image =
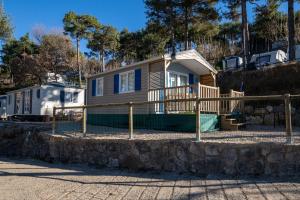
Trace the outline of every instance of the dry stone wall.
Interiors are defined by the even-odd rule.
[[[133,140],[114,140],[92,139],[69,138],[58,136],[53,136],[35,131],[19,129],[15,129],[1,129],[0,134],[0,156],[5,156],[26,157],[38,159],[50,162],[75,163],[84,163],[100,167],[125,168],[136,170],[147,170],[168,171],[185,172],[203,175],[213,174],[240,175],[252,175],[256,176],[265,175],[277,176],[290,175],[300,175],[300,145],[291,145],[271,143],[250,144],[194,142],[187,140],[156,140],[151,141]]]

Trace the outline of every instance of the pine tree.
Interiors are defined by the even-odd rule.
[[[98,26],[99,28],[99,24],[96,18],[92,16],[88,15],[77,15],[76,13],[72,12],[68,12],[64,17],[63,21],[65,34],[69,34],[72,38],[76,40],[76,46],[77,64],[79,75],[79,82],[81,87],[82,85],[82,78],[81,67],[79,63],[80,52],[79,50],[80,46],[80,42],[82,39],[86,39],[90,37],[92,31],[93,32]]]

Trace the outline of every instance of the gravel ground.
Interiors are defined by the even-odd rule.
[[[201,138],[203,141],[216,142],[225,142],[246,143],[269,142],[275,142],[282,143],[286,142],[285,131],[284,127],[279,127],[256,125],[247,125],[246,129],[243,129],[239,131],[218,131],[203,133],[201,134]],[[144,130],[134,129],[134,139],[143,140],[153,140],[176,139],[188,139],[192,140],[195,139],[195,133],[183,133],[167,131]],[[108,127],[98,126],[89,126],[87,127],[87,131],[86,138],[109,139],[128,139],[128,129],[121,129]],[[56,134],[65,136],[70,137],[81,137],[84,135],[79,131],[82,130],[80,124],[76,123],[64,122],[59,122],[57,125]],[[293,130],[294,139],[294,143],[300,143],[300,130],[298,127]]]
[[[211,200],[252,199],[291,199],[299,199],[300,195],[300,178],[278,178],[274,179],[268,178],[232,178],[217,176],[199,177],[185,174],[144,172],[133,172],[121,170],[107,169],[96,169],[81,165],[73,165],[51,164],[33,160],[13,160],[5,158],[0,158],[0,200],[27,199],[29,200],[42,199],[131,199],[207,199]]]

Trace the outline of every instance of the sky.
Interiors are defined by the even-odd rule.
[[[79,14],[87,14],[95,16],[103,24],[109,24],[115,27],[119,30],[126,28],[130,31],[135,31],[145,26],[146,20],[144,0],[2,0],[3,2],[6,13],[10,16],[14,29],[14,36],[18,38],[26,33],[30,33],[35,27],[41,26],[46,28],[46,30],[62,30],[63,28],[62,20],[65,14],[69,11],[73,11]],[[253,21],[253,15],[251,14],[253,9],[251,5],[248,5],[249,21]],[[287,10],[287,4],[282,4],[279,10]],[[218,5],[218,9],[222,10],[224,9],[224,5]],[[81,50],[86,51],[84,44],[83,44]],[[296,5],[296,10],[299,10],[299,5]],[[266,0],[261,0],[261,3]]]

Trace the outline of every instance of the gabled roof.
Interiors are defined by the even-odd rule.
[[[96,77],[94,76],[102,75],[114,72],[135,66],[155,62],[161,60],[171,60],[174,62],[178,62],[183,64],[186,66],[191,68],[191,70],[196,72],[200,74],[212,72],[212,73],[217,74],[217,70],[212,66],[202,57],[200,53],[193,49],[194,50],[189,50],[176,53],[175,59],[171,58],[171,54],[166,54],[162,56],[159,56],[148,59],[130,64],[123,67],[108,71],[93,75],[88,77],[89,78]],[[203,67],[199,69],[199,65]]]

